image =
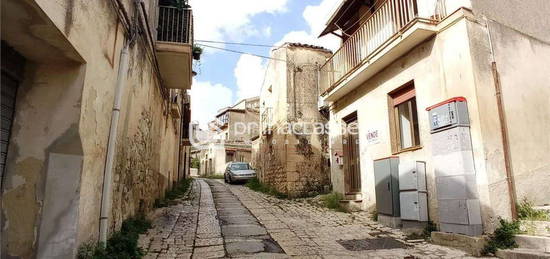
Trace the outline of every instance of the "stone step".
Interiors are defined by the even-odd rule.
[[[550,237],[550,221],[539,221],[521,220],[520,225],[520,230],[527,233],[527,234],[537,236],[545,236]]]
[[[360,211],[362,208],[362,200],[360,199],[343,199],[345,200],[340,200],[339,203],[343,206],[349,211]]]
[[[550,258],[550,253],[546,253],[538,250],[522,248],[515,248],[517,249],[512,249],[498,250],[495,255],[499,258],[506,259],[531,259]]]
[[[349,192],[351,193],[347,193],[344,195],[344,199],[347,200],[362,200],[362,193],[358,192],[351,192],[353,193]]]
[[[431,234],[432,243],[440,245],[453,247],[464,251],[472,255],[477,256],[482,256],[482,251],[487,242],[487,236],[470,236],[459,234],[434,231]]]
[[[520,248],[539,250],[545,252],[550,253],[550,237],[537,236],[525,235],[515,235],[515,240],[519,247]]]

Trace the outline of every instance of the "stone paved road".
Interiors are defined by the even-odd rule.
[[[469,258],[463,251],[426,243],[407,243],[403,233],[397,230],[381,226],[370,220],[367,212],[347,213],[336,212],[301,201],[293,200],[282,200],[252,191],[241,185],[226,185],[222,181],[197,179],[194,183],[187,199],[183,200],[177,205],[160,210],[153,224],[154,228],[140,238],[140,244],[148,253],[146,258],[239,258],[243,257],[264,258],[287,258],[291,257],[302,258]]]

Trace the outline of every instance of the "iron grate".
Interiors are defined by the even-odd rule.
[[[364,239],[342,240],[338,240],[336,241],[346,249],[350,251],[376,250],[381,249],[387,249],[408,248],[405,244],[394,239],[389,237],[379,237],[381,238],[368,239]]]

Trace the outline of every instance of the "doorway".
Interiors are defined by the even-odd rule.
[[[359,144],[358,125],[357,114],[358,113],[354,112],[343,119],[346,129],[342,140],[344,155],[344,174],[345,190],[345,194],[353,194],[361,192],[361,184],[360,161]]]

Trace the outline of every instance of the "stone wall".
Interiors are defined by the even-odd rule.
[[[257,167],[261,181],[290,196],[298,197],[311,195],[318,193],[326,192],[330,184],[329,175],[329,170],[324,153],[329,148],[321,144],[322,142],[326,143],[326,135],[301,135],[281,134],[273,133],[262,138],[258,152],[255,157],[255,163]],[[322,150],[316,147],[324,147]]]
[[[2,39],[28,60],[17,96],[15,116],[9,147],[5,179],[2,188],[2,257],[15,258],[73,258],[80,243],[97,241],[106,153],[120,54],[126,36],[112,4],[107,1],[90,2],[65,0],[55,1],[44,0],[24,1],[2,0]],[[177,164],[179,120],[169,115],[168,105],[152,57],[154,51],[146,40],[148,35],[141,33],[129,50],[129,68],[123,94],[117,137],[113,186],[111,229],[117,229],[125,218],[141,211],[146,212],[151,209],[154,199],[162,196],[177,172]],[[123,0],[126,11],[134,10],[133,1]]]
[[[291,196],[305,196],[326,191],[330,185],[327,159],[328,155],[328,147],[327,136],[322,132],[316,132],[314,127],[326,122],[319,112],[318,107],[317,68],[324,63],[330,52],[318,47],[306,45],[288,43],[273,51],[272,57],[288,60],[286,64],[276,61],[270,61],[260,96],[260,115],[271,111],[271,121],[261,121],[261,130],[271,128],[271,133],[260,136],[260,154],[255,156],[256,162],[261,168],[260,180]],[[295,129],[289,131],[289,126]]]

